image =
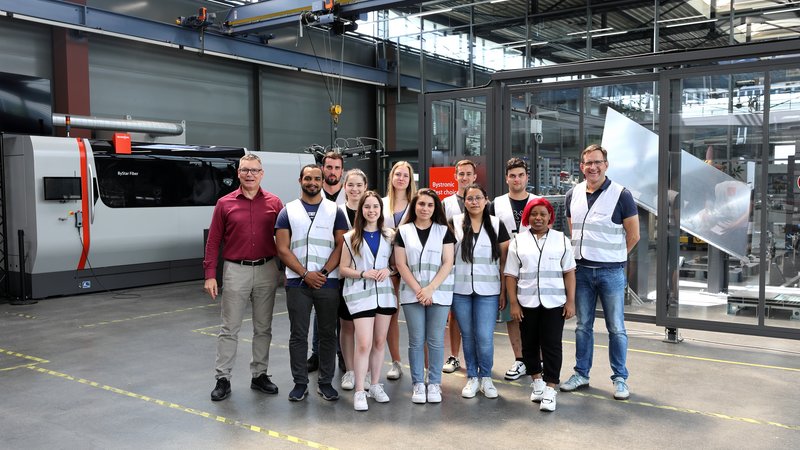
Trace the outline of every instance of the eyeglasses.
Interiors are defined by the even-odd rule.
[[[238,172],[242,174],[249,174],[256,175],[262,172],[263,170],[264,169],[256,168],[242,168],[238,169]]]
[[[483,201],[486,198],[482,196],[476,196],[474,197],[466,197],[464,201],[470,203]]]
[[[599,166],[608,161],[606,160],[593,160],[595,161],[590,161],[582,162],[581,165],[588,167]]]

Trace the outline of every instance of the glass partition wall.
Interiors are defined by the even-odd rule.
[[[478,149],[488,171],[480,178],[499,195],[505,190],[503,166],[512,155],[530,161],[529,191],[549,197],[562,217],[564,194],[582,179],[579,167],[580,151],[589,144],[600,143],[608,150],[608,177],[629,188],[639,209],[641,240],[629,257],[626,318],[676,328],[689,328],[800,339],[800,163],[800,55],[766,46],[770,52],[745,56],[706,52],[696,59],[690,54],[663,57],[668,63],[655,59],[650,67],[628,61],[602,61],[569,67],[575,72],[569,81],[556,81],[555,69],[521,71],[517,79],[506,73],[496,77],[483,97],[473,95],[476,89],[423,95],[429,117],[420,126],[434,151],[433,117],[439,105],[450,104],[452,141],[460,141],[461,149],[451,151],[446,158],[427,152],[430,165],[441,165]],[[460,138],[456,128],[471,129],[470,123],[484,123],[486,134],[480,140]],[[566,231],[566,221],[557,216],[555,227]],[[485,105],[480,114],[468,111],[477,104]]]

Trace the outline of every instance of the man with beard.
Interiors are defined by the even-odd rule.
[[[286,267],[286,283],[287,305],[290,322],[290,365],[295,385],[289,395],[289,401],[302,401],[308,393],[307,341],[312,306],[316,312],[320,338],[318,392],[326,401],[338,400],[338,393],[331,385],[335,368],[336,342],[336,322],[339,303],[339,284],[337,268],[341,252],[344,234],[348,229],[346,216],[334,203],[321,195],[323,180],[322,169],[316,165],[307,165],[300,171],[301,197],[287,204],[278,217],[276,225],[276,240],[278,255]]]
[[[341,154],[333,151],[329,151],[325,155],[322,162],[323,186],[323,192],[326,198],[340,205],[346,203],[346,194],[343,188],[343,158]],[[319,341],[318,326],[315,313],[312,317],[312,352],[307,361],[308,372],[310,373],[319,369]],[[337,352],[340,368],[344,372],[347,370],[344,363],[344,359],[340,349],[337,348]],[[337,334],[339,328],[337,319]]]
[[[338,204],[344,204],[346,201],[346,196],[343,187],[342,179],[343,175],[343,159],[342,155],[333,151],[325,153],[322,163],[322,171],[324,180],[323,189],[325,197],[329,200],[333,201]]]

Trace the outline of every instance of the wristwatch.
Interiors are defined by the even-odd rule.
[[[327,269],[323,268],[320,271],[320,273],[326,276],[330,273],[329,272]]]

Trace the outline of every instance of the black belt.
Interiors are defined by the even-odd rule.
[[[234,260],[226,259],[226,261],[236,264],[240,265],[253,266],[259,266],[264,264],[272,260],[274,258],[271,256],[255,260]]]

